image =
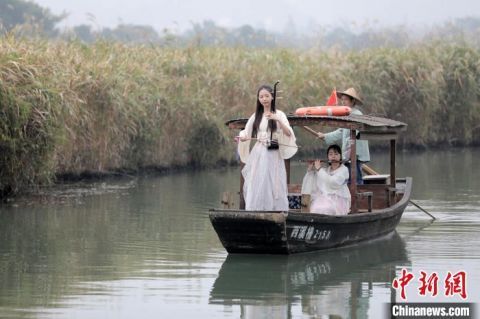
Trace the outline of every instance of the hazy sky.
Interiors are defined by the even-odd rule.
[[[324,26],[333,26],[345,24],[380,26],[405,25],[426,26],[451,20],[455,18],[471,16],[480,17],[480,0],[337,0],[333,1],[317,0],[190,0],[33,0],[39,4],[50,9],[55,15],[66,11],[69,15],[64,24],[70,27],[85,23],[100,27],[114,27],[121,23],[149,25],[160,31],[164,28],[180,31],[190,28],[192,22],[201,22],[205,20],[213,20],[220,26],[235,27],[247,24],[276,31],[284,31],[289,21],[293,21],[298,30],[307,30],[309,26],[319,25]]]

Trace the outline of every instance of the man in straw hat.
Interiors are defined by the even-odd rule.
[[[342,144],[342,158],[346,160],[350,160],[350,130],[341,128],[329,133],[318,132],[318,137],[324,140],[326,144],[330,145],[333,144]],[[352,108],[352,114],[356,114],[361,115],[362,113],[357,106],[363,105],[362,101],[354,88],[348,88],[346,91],[337,91],[337,95],[340,105],[348,106]],[[369,145],[367,140],[357,140],[356,143],[357,167],[357,184],[363,184],[361,169],[362,164],[370,161]],[[347,164],[348,168],[350,168],[348,162]],[[350,176],[349,181],[350,183]]]

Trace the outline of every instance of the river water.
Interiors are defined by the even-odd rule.
[[[337,250],[287,256],[228,255],[221,245],[208,219],[208,209],[220,206],[221,192],[239,190],[238,167],[179,173],[164,176],[135,178],[89,183],[79,183],[56,186],[0,206],[0,318],[298,318],[385,318],[385,305],[391,301],[402,301],[401,290],[392,288],[392,279],[400,277],[404,270],[415,277],[404,289],[408,302],[480,302],[480,170],[477,165],[480,149],[455,149],[447,151],[397,153],[398,176],[412,176],[414,181],[413,200],[438,218],[432,223],[428,216],[413,206],[408,207],[395,233],[373,241]],[[430,277],[438,276],[438,293],[433,298],[431,289],[424,297],[419,292],[422,271]],[[378,171],[386,171],[389,155],[378,153],[370,165]],[[449,293],[445,285],[449,273],[459,279],[463,271],[466,277]],[[293,162],[292,181],[300,182],[305,169],[302,163]],[[466,299],[461,297],[461,287],[465,289]]]

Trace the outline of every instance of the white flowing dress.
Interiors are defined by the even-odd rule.
[[[342,164],[336,170],[332,170],[330,166],[326,168],[321,168],[319,171],[313,170],[308,171],[303,179],[302,188],[302,194],[310,194],[312,200],[310,208],[310,212],[314,213],[332,215],[346,215],[350,211],[351,195],[347,185],[349,175],[347,167]]]
[[[288,198],[287,180],[284,159],[288,159],[296,153],[297,149],[295,136],[286,116],[282,111],[276,110],[280,120],[290,130],[290,136],[285,135],[277,123],[277,130],[273,134],[273,139],[277,139],[279,143],[279,150],[267,150],[267,143],[270,139],[270,131],[268,128],[268,119],[263,115],[257,134],[257,138],[251,152],[250,149],[250,140],[238,143],[238,152],[241,160],[245,165],[242,171],[244,181],[243,192],[246,210],[286,211],[289,209]],[[244,130],[240,131],[240,136],[250,138],[252,133],[253,123],[255,119],[255,113],[249,119]]]

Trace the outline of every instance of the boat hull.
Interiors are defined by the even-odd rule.
[[[394,205],[388,208],[367,213],[362,213],[343,216],[330,216],[310,213],[290,212],[277,212],[230,210],[211,210],[209,214],[211,222],[223,245],[229,253],[289,254],[328,249],[352,244],[381,236],[395,230],[408,203],[410,192],[411,181],[407,179],[407,186],[406,191],[402,199]]]

